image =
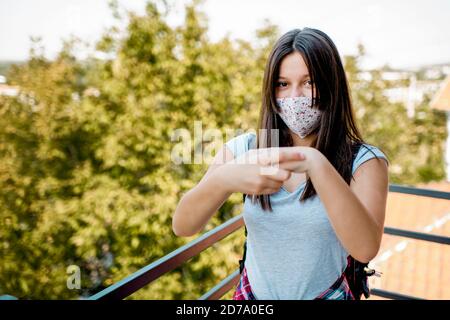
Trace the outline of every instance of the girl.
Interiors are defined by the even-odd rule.
[[[383,234],[388,186],[388,159],[377,147],[365,143],[355,123],[347,80],[339,54],[332,40],[324,33],[315,29],[305,28],[288,31],[276,43],[270,54],[265,70],[259,128],[271,134],[260,135],[246,133],[229,140],[218,153],[201,181],[181,198],[173,218],[173,230],[177,236],[190,236],[202,230],[212,216],[233,192],[245,193],[244,220],[248,233],[245,265],[233,299],[354,299],[344,275],[349,256],[363,263],[369,262],[378,252]],[[270,133],[279,132],[277,139]]]

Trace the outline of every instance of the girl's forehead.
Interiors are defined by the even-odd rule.
[[[298,51],[295,51],[284,57],[281,61],[279,69],[279,77],[289,79],[297,79],[307,77],[309,74],[308,69],[304,60],[302,56]]]

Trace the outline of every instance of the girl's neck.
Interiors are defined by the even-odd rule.
[[[317,136],[317,134],[311,134],[306,137],[302,139],[301,137],[296,134],[291,132],[291,136],[293,141],[293,146],[298,146],[311,147]]]

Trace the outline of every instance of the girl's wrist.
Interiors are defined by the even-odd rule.
[[[316,174],[316,172],[320,171],[328,163],[328,159],[318,150],[317,149],[313,149],[314,151],[310,153],[309,158],[308,156],[307,174],[311,177]]]
[[[210,177],[213,181],[213,185],[212,187],[216,190],[220,192],[222,192],[228,196],[230,196],[233,192],[229,182],[230,182],[229,165],[227,164],[223,164],[216,168],[212,173]]]

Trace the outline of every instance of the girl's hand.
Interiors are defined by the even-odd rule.
[[[279,164],[280,169],[286,170],[297,173],[306,173],[309,175],[311,174],[311,170],[315,169],[318,166],[326,159],[320,151],[314,148],[310,147],[284,147],[280,148],[280,152],[285,152],[289,154],[299,154],[300,159],[292,161],[285,161]]]
[[[277,192],[285,181],[291,177],[291,171],[279,167],[284,163],[295,163],[304,158],[297,152],[293,152],[287,148],[267,148],[265,149],[252,149],[241,156],[218,167],[215,171],[224,186],[225,190],[230,193],[237,192],[256,195],[265,194],[271,194]]]

